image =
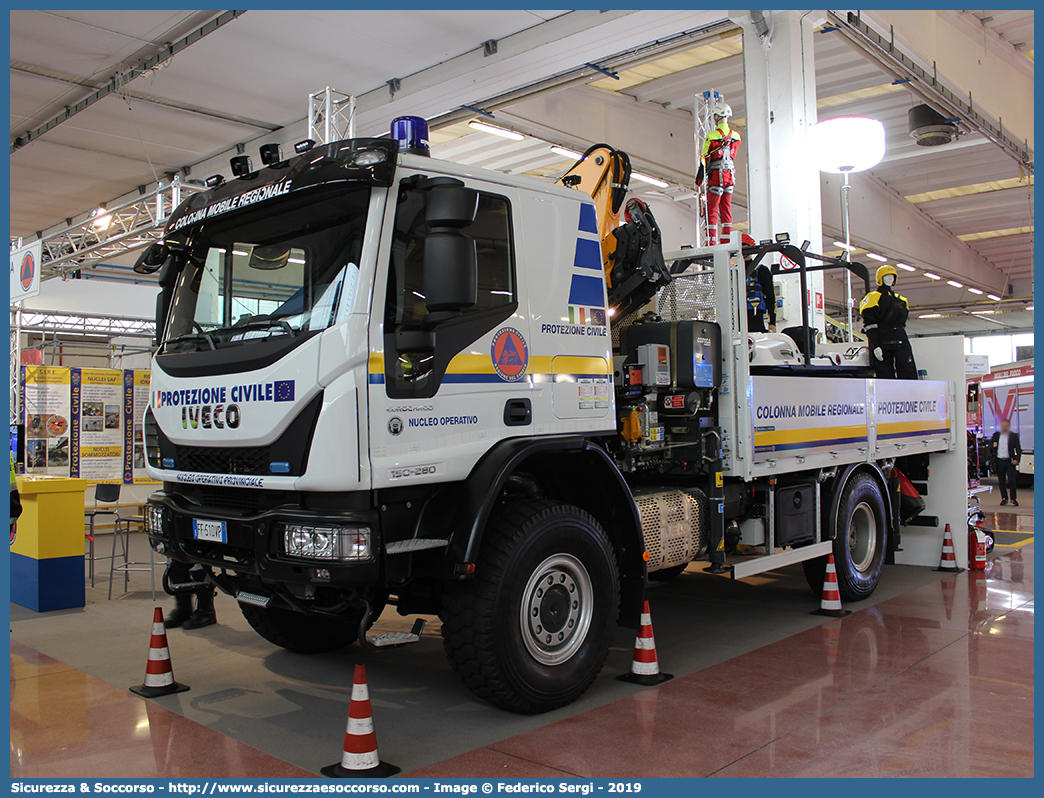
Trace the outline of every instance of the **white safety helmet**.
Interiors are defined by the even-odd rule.
[[[712,114],[715,116],[725,118],[731,118],[733,112],[730,106],[723,101],[719,101],[712,107]]]

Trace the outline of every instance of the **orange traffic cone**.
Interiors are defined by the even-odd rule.
[[[341,762],[320,769],[321,774],[333,778],[359,777],[364,778],[379,778],[392,776],[400,772],[400,768],[380,760],[378,750],[364,665],[357,665],[356,668]]]
[[[831,617],[842,617],[848,615],[851,611],[844,610],[841,603],[836,573],[836,568],[832,551],[828,556],[823,585],[820,608],[810,613]]]
[[[965,570],[958,567],[956,563],[953,540],[949,524],[946,524],[944,534],[940,563],[939,567],[933,570],[943,572],[951,572],[956,573]]]
[[[674,678],[671,674],[661,673],[659,669],[649,604],[648,600],[644,600],[639,630],[636,638],[631,669],[630,673],[617,676],[619,680],[647,686],[659,684]]]
[[[188,686],[178,683],[174,680],[161,607],[155,607],[149,651],[144,681],[142,685],[129,688],[131,692],[147,698],[152,698],[190,690]]]

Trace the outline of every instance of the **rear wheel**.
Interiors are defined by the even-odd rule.
[[[335,651],[354,643],[358,638],[358,629],[362,614],[347,616],[344,622],[304,614],[280,608],[266,608],[240,603],[240,609],[251,627],[263,638],[276,645],[296,653],[311,654]]]
[[[887,549],[887,531],[888,517],[883,493],[877,481],[867,473],[857,473],[850,478],[844,487],[838,509],[833,549],[840,595],[844,601],[860,601],[870,596],[879,584]],[[803,562],[806,579],[815,594],[820,596],[825,575],[826,557]]]
[[[513,502],[490,519],[482,545],[474,579],[452,585],[444,597],[442,616],[444,645],[451,664],[470,690],[488,702],[511,711],[532,714],[549,711],[574,701],[590,686],[605,662],[612,639],[619,604],[619,579],[614,551],[604,531],[592,516],[573,506],[545,500]]]

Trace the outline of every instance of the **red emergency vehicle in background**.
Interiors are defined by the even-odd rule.
[[[1034,471],[1034,398],[1034,373],[1033,360],[1029,359],[997,367],[988,374],[968,380],[968,432],[975,440],[978,458],[978,474],[985,477],[993,468],[988,458],[989,442],[994,432],[999,430],[1001,419],[1010,419],[1012,430],[1019,434],[1023,452],[1018,468],[1020,483],[1031,483]],[[969,451],[969,477],[973,469],[973,451]]]

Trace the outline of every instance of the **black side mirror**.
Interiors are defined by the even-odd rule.
[[[154,243],[147,247],[134,265],[133,269],[136,273],[148,275],[154,273],[160,269],[169,257],[169,247],[163,243]]]
[[[182,261],[176,258],[167,258],[159,271],[158,280],[161,290],[157,295],[155,317],[155,323],[156,327],[155,340],[157,346],[162,343],[163,335]]]
[[[458,185],[435,185],[429,191],[425,218],[431,230],[425,241],[424,282],[427,310],[434,314],[458,314],[477,304],[477,252],[475,240],[461,231],[474,222],[477,213],[479,196],[477,191]]]

